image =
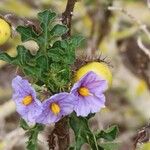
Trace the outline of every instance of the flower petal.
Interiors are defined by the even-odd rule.
[[[18,76],[12,80],[12,86],[14,90],[14,93],[20,97],[24,97],[28,95],[32,94],[33,97],[37,96],[36,95],[36,93],[34,89],[33,89],[28,81],[23,79],[19,76]]]
[[[13,100],[14,100],[16,104],[16,108],[17,112],[21,115],[22,118],[29,122],[34,123],[35,123],[35,121],[38,115],[40,115],[42,111],[42,105],[40,101],[41,100],[36,99],[36,93],[34,89],[33,89],[28,81],[23,79],[19,76],[17,76],[17,77],[13,79],[12,84],[13,89],[14,91],[13,96]],[[22,101],[23,101],[23,99],[27,96],[32,96],[32,101],[28,105],[24,105]]]
[[[74,96],[68,93],[64,92],[62,93],[56,94],[52,96],[48,99],[46,100],[42,103],[43,109],[42,113],[41,114],[37,119],[37,122],[40,123],[45,124],[49,124],[54,123],[60,120],[62,117],[67,115],[73,112],[74,104],[75,106],[76,101]],[[58,114],[54,114],[50,108],[50,105],[53,103],[57,103],[60,108],[60,112]]]
[[[99,111],[101,108],[105,106],[105,95],[104,97],[103,93],[107,88],[107,82],[99,77],[98,75],[91,71],[84,76],[76,83],[74,85],[72,89],[71,90],[71,94],[72,94],[76,97],[77,101],[77,103],[74,108],[75,112],[76,112],[77,116],[86,116],[91,113],[95,113]],[[83,87],[87,88],[90,92],[92,94],[88,95],[83,95],[81,96],[78,92],[78,90],[82,87]]]

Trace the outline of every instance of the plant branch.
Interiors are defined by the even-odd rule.
[[[138,37],[137,42],[137,43],[139,47],[145,54],[146,55],[147,55],[150,60],[150,50],[147,48],[145,46],[142,42],[142,41],[141,37]]]
[[[112,1],[110,0],[108,3],[98,2],[95,3],[96,7],[94,10],[88,8],[87,11],[89,17],[91,18],[92,24],[90,35],[88,42],[87,49],[88,49],[88,53],[93,55],[95,54],[100,44],[103,39],[107,34],[109,31],[109,27],[110,25],[109,20],[112,15],[112,12],[108,10],[104,9],[107,7],[112,5]]]
[[[128,16],[131,20],[134,20],[132,21],[138,25],[140,30],[141,30],[146,34],[149,39],[150,39],[150,32],[145,24],[142,23],[141,20],[139,20],[136,18],[125,9],[120,7],[111,6],[107,8],[109,9],[107,10],[116,11],[114,10],[119,11],[123,13]],[[145,54],[150,58],[150,54],[149,49],[145,48],[145,47],[142,43],[141,39],[138,38],[138,45]]]
[[[99,23],[99,27],[98,32],[99,34],[96,41],[95,48],[94,50],[96,51],[98,49],[99,45],[101,42],[104,36],[108,33],[109,29],[109,20],[111,16],[112,12],[111,14],[111,11],[107,10],[104,14],[103,20]]]
[[[62,23],[68,27],[68,32],[61,37],[64,38],[64,39],[70,36],[71,35],[71,31],[72,17],[75,4],[77,1],[78,0],[68,0],[67,3],[65,11],[62,13]]]
[[[55,127],[51,134],[49,135],[48,139],[49,149],[52,150],[56,149],[58,147],[59,150],[66,150],[69,146],[70,141],[69,134],[69,124],[68,117],[65,117],[63,118],[55,124]],[[71,33],[72,16],[75,4],[78,1],[76,0],[68,0],[67,3],[65,11],[62,14],[62,23],[68,27],[68,31],[63,36],[62,34],[62,39],[66,39],[66,38],[70,37]]]

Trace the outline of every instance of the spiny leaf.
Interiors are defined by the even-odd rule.
[[[75,146],[75,150],[80,150],[82,145],[86,143],[87,143],[91,146],[92,150],[98,150],[98,146],[95,138],[94,135],[90,129],[88,125],[88,121],[87,119],[82,117],[78,117],[74,114],[72,114],[70,118],[70,125],[73,130],[75,134],[75,139],[76,141]]]
[[[40,124],[36,124],[36,125],[28,130],[27,133],[29,136],[29,140],[27,142],[27,150],[37,150],[38,138],[37,140],[39,132],[43,130],[44,128],[44,126]]]
[[[21,36],[21,39],[23,42],[31,40],[37,41],[37,38],[38,36],[31,27],[18,26],[16,30],[18,31],[16,32],[19,32]]]
[[[30,27],[19,26],[17,29],[18,32],[20,33],[22,41],[24,42],[25,41],[32,40],[36,41],[40,48],[40,50],[46,51],[47,47],[49,44],[49,39],[53,38],[52,37],[50,34],[50,26],[52,29],[52,24],[50,25],[54,20],[56,16],[56,13],[49,11],[51,10],[46,10],[42,12],[41,11],[38,15],[38,18],[40,22],[41,30],[42,30],[40,34],[38,34]]]
[[[0,60],[7,61],[5,62],[11,63],[13,60],[13,58],[8,55],[8,54],[4,52],[0,52]]]
[[[114,142],[104,142],[106,143],[101,143],[99,146],[105,150],[119,150],[119,144]]]
[[[96,134],[96,139],[98,139],[102,138],[108,141],[112,141],[117,137],[118,131],[118,127],[116,126],[111,126],[111,127],[105,130],[101,130],[100,132]]]
[[[47,25],[55,19],[56,15],[56,13],[54,12],[49,11],[51,10],[45,10],[45,11],[38,13],[38,18],[42,24],[46,24]]]
[[[82,43],[84,39],[83,36],[77,35],[73,36],[72,36],[70,40],[70,43],[75,47],[79,47],[81,45],[81,41]]]
[[[25,50],[27,49],[23,46],[19,45],[17,48],[17,56],[13,57],[10,56],[6,53],[0,53],[0,60],[3,60],[11,64],[17,65],[20,66],[24,65],[27,60],[26,58],[31,56],[31,55],[28,50]]]
[[[50,33],[52,34],[50,35],[56,36],[60,36],[67,32],[67,30],[68,30],[66,26],[58,24],[54,26]]]
[[[61,24],[55,23],[56,13],[49,10],[45,10],[45,11],[39,13],[38,16],[38,20],[40,24],[41,32],[37,34],[31,26],[26,27],[22,26],[18,26],[17,30],[20,34],[23,42],[26,41],[33,40],[38,44],[39,48],[38,52],[34,56],[30,54],[30,50],[29,50],[22,46],[17,46],[17,51],[18,53],[16,57],[10,57],[9,55],[5,54],[0,54],[0,59],[1,59],[15,65],[20,67],[24,74],[31,77],[41,85],[43,84],[47,85],[48,89],[55,92],[63,90],[68,90],[69,86],[68,85],[71,79],[71,66],[75,61],[75,51],[78,46],[79,46],[82,39],[81,37],[76,36],[72,38],[65,39],[65,40],[61,39],[61,35],[62,35],[68,31],[67,27]]]

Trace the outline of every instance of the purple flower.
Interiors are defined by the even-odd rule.
[[[17,77],[13,79],[12,83],[13,91],[13,100],[15,101],[16,105],[17,112],[22,116],[22,118],[29,122],[34,123],[35,123],[36,118],[41,114],[42,110],[42,105],[40,101],[36,98],[36,93],[34,89],[31,86],[27,80],[22,79],[22,77],[18,76]]]
[[[75,96],[77,99],[77,103],[74,108],[75,112],[76,112],[77,116],[86,116],[91,113],[94,113],[99,112],[102,107],[105,107],[105,97],[103,93],[107,88],[107,84],[106,80],[101,79],[98,75],[91,71],[84,76],[78,82],[74,84],[73,88],[71,90],[71,94],[75,95]]]
[[[68,93],[64,92],[62,93],[56,94],[51,97],[43,102],[42,104],[43,108],[43,112],[41,114],[37,119],[38,124],[39,123],[46,124],[54,123],[58,121],[64,116],[68,115],[73,112],[74,104],[75,106],[76,101],[74,96]]]

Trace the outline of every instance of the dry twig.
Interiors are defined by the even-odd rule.
[[[120,7],[111,6],[107,8],[109,9],[107,10],[116,11],[120,11],[126,15],[132,20],[133,20],[134,23],[138,25],[140,30],[141,30],[146,34],[149,39],[150,39],[150,32],[145,24],[143,24],[140,20],[136,18],[125,9]],[[138,43],[138,45],[143,52],[148,56],[149,59],[150,57],[150,50],[145,47],[139,37],[137,41]]]

